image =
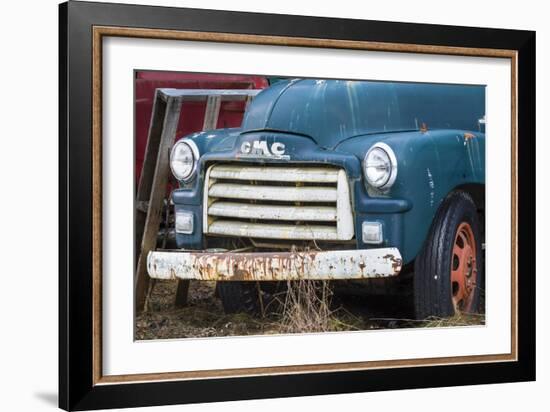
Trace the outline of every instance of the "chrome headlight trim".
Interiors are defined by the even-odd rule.
[[[182,138],[175,143],[171,150],[169,164],[170,162],[170,168],[172,173],[178,181],[188,182],[195,176],[197,169],[198,161],[200,157],[199,149],[193,140],[186,138]],[[175,172],[173,166],[173,157],[176,149],[183,144],[190,148],[193,158],[193,164],[191,170],[187,176],[183,177],[178,176]]]
[[[397,175],[398,170],[397,161],[395,154],[393,150],[390,146],[385,143],[381,142],[377,142],[369,149],[365,155],[363,162],[363,171],[366,183],[374,188],[383,190],[391,188],[395,182]],[[386,179],[381,183],[376,183],[369,180],[367,170],[368,165],[367,163],[369,156],[376,150],[381,150],[387,157],[389,161],[390,170]]]

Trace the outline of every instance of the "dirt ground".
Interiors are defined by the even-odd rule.
[[[274,334],[284,333],[281,316],[276,313],[264,317],[241,314],[224,315],[220,299],[215,297],[215,282],[194,281],[190,283],[188,306],[181,308],[175,308],[174,301],[177,285],[176,281],[157,281],[149,297],[147,310],[136,317],[135,338],[139,340],[182,338],[195,338],[221,336]],[[402,295],[391,296],[385,295],[360,295],[336,292],[332,300],[329,331],[342,331],[399,328],[482,325],[486,322],[484,315],[459,316],[448,319],[435,319],[428,321],[412,321],[412,300]]]

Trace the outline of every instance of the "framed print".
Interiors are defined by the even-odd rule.
[[[535,128],[535,32],[523,31],[79,2],[60,4],[60,408],[78,410],[535,380],[534,172]]]

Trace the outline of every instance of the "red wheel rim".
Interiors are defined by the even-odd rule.
[[[456,312],[471,312],[473,307],[476,285],[477,287],[477,252],[475,236],[471,227],[468,223],[462,222],[457,229],[453,247],[451,263],[451,291],[453,304]]]

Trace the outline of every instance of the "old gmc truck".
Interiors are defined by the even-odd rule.
[[[227,312],[252,311],[257,307],[261,289],[273,282],[303,279],[333,280],[386,278],[398,276],[405,271],[414,272],[412,286],[417,318],[450,316],[457,312],[475,312],[480,310],[480,297],[484,282],[482,244],[484,235],[485,171],[485,90],[483,86],[335,80],[296,79],[278,82],[259,93],[247,108],[241,127],[197,133],[178,139],[171,152],[171,169],[181,186],[171,194],[175,206],[177,251],[152,251],[148,257],[148,273],[154,279],[218,280],[218,293]]]

